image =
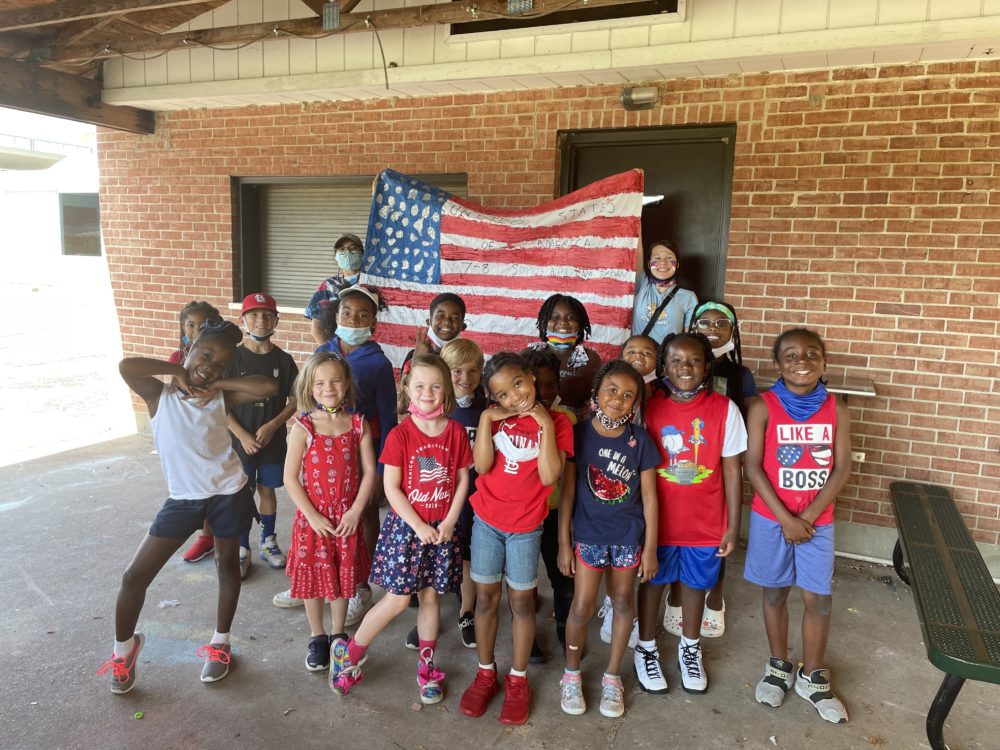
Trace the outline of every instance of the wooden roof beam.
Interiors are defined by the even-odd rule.
[[[119,16],[123,14],[204,3],[206,0],[62,0],[64,1],[41,6],[36,6],[0,13],[0,32],[38,27],[109,16]]]
[[[272,38],[285,38],[289,36],[322,36],[369,31],[373,28],[379,29],[410,28],[432,24],[473,23],[504,17],[514,19],[518,17],[506,13],[506,0],[462,0],[458,2],[431,4],[357,13],[342,13],[340,30],[323,31],[321,18],[315,17],[166,34],[150,39],[121,40],[111,44],[99,43],[59,46],[37,51],[42,56],[56,62],[87,61],[127,54],[136,54],[207,45],[239,44]],[[565,0],[534,0],[533,14],[567,10],[573,7],[590,8],[643,2],[647,0],[580,0],[568,8]]]
[[[71,74],[41,68],[30,63],[0,60],[0,106],[63,118],[141,134],[154,133],[154,112],[126,106],[106,105],[101,98],[102,84],[98,81]]]

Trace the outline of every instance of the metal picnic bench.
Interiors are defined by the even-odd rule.
[[[966,679],[1000,684],[1000,593],[948,490],[941,486],[908,482],[894,482],[889,486],[899,534],[893,555],[893,563],[899,577],[911,587],[930,663],[946,673],[927,715],[926,730],[930,746],[935,750],[948,750],[943,738],[943,725]]]

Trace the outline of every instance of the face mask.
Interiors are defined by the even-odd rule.
[[[185,335],[183,335],[181,339],[182,343],[184,346],[188,346],[191,344],[191,340],[189,336]]]
[[[343,271],[356,272],[360,269],[362,263],[363,255],[363,251],[352,251],[344,250],[335,252],[335,259],[338,265]]]
[[[716,359],[735,349],[735,343],[731,338],[727,343],[722,346],[718,348],[713,348],[713,354]]]
[[[551,333],[547,333],[547,340],[550,345],[559,350],[565,350],[573,347],[576,343],[578,336],[577,334],[570,334],[560,335]]]
[[[461,408],[468,408],[472,403],[474,399],[474,394],[469,394],[462,396],[456,398],[457,405]]]
[[[427,335],[437,349],[440,350],[447,342],[437,336],[433,329],[434,328],[429,326]]]
[[[696,388],[689,390],[683,390],[678,388],[667,378],[663,378],[663,382],[664,384],[672,394],[682,399],[691,399],[705,388],[705,383],[700,384]]]
[[[263,336],[254,335],[244,323],[243,326],[243,330],[253,341],[258,342],[263,342],[267,340],[274,335],[274,330]]]
[[[655,370],[650,372],[643,376],[643,381],[646,385],[656,380],[656,374]]]
[[[335,336],[345,343],[351,346],[358,346],[368,341],[371,337],[372,333],[370,328],[357,328],[340,325],[337,325]]]
[[[444,414],[444,408],[443,404],[430,412],[424,411],[411,402],[407,409],[410,414],[418,418],[426,420],[436,419]]]
[[[344,281],[350,286],[356,285],[360,278],[360,274],[357,274],[353,276],[344,276]]]
[[[615,430],[630,422],[633,417],[634,410],[630,410],[630,412],[619,419],[614,420],[605,414],[595,402],[592,402],[595,415],[604,429],[609,430]]]

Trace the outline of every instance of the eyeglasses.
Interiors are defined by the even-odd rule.
[[[733,325],[731,321],[727,318],[721,318],[716,320],[700,319],[695,322],[696,327],[703,330],[708,330],[713,328],[724,331],[732,329]]]

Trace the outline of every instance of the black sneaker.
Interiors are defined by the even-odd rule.
[[[472,612],[466,612],[461,614],[458,620],[458,627],[460,631],[463,645],[467,648],[472,649],[476,648],[477,644],[474,625],[474,616]]]
[[[532,646],[528,661],[531,664],[543,664],[546,660],[546,656],[538,644],[537,640],[533,640]]]
[[[419,650],[419,639],[417,627],[415,624],[412,629],[408,633],[405,640],[405,647],[412,650]]]
[[[330,660],[330,638],[325,634],[311,637],[308,647],[308,653],[304,663],[308,671],[315,672],[324,671],[329,668]]]

